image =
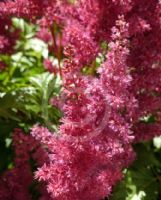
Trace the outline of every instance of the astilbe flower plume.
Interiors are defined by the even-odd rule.
[[[32,160],[39,166],[41,166],[48,158],[46,153],[42,147],[40,145],[33,137],[29,135],[25,135],[21,129],[15,129],[13,133],[13,145],[15,153],[14,158],[14,165],[12,169],[9,169],[4,172],[1,176],[0,185],[0,200],[6,200],[11,199],[18,200],[22,199],[24,200],[28,200],[32,199],[32,195],[30,192],[29,188],[33,182],[33,174],[32,170],[31,161]],[[45,200],[50,199],[49,195],[46,190],[44,186],[45,185],[43,185],[39,187],[40,197],[39,199]]]
[[[145,2],[139,6],[144,8],[143,4],[146,3],[144,12],[138,14],[138,1],[101,1],[106,9],[103,14],[99,2],[89,1],[85,3],[80,3],[73,15],[75,18],[67,23],[65,39],[72,45],[68,47],[66,54],[69,58],[64,63],[63,75],[65,87],[63,94],[64,105],[62,109],[64,113],[63,122],[59,129],[60,137],[56,138],[49,133],[49,138],[54,138],[47,140],[45,135],[42,136],[43,130],[39,127],[33,128],[33,135],[41,135],[41,140],[48,145],[48,147],[53,155],[50,164],[46,164],[38,171],[36,176],[41,180],[45,180],[48,184],[48,190],[55,199],[100,199],[110,193],[112,185],[121,177],[121,169],[129,164],[133,160],[134,156],[130,144],[132,142],[131,129],[133,130],[136,140],[149,139],[155,135],[160,133],[160,116],[159,112],[160,100],[159,92],[160,88],[160,65],[157,60],[160,59],[159,41],[159,34],[151,30],[156,30],[156,25],[160,27],[159,18],[156,14],[159,4],[153,1]],[[99,78],[84,77],[80,71],[84,65],[90,65],[100,51],[97,43],[103,40],[108,41],[110,50],[106,57],[107,58],[99,70]],[[153,108],[157,114],[157,122],[153,124],[141,124],[140,133],[138,133],[140,125],[140,117],[144,115],[153,113]],[[112,28],[113,33],[111,37],[111,28],[115,25],[118,15],[124,13],[125,21],[121,18],[117,21],[117,25],[121,27],[119,32],[116,27]],[[89,19],[89,16],[93,16],[91,11],[92,5],[96,10],[92,23]],[[145,93],[143,83],[147,83],[147,89],[154,88],[149,94]],[[115,159],[117,164],[114,168],[111,165]],[[110,20],[104,21],[108,12]],[[140,94],[147,94],[143,98],[143,104]],[[72,153],[65,157],[70,148]],[[116,171],[118,176],[111,177],[110,173],[114,175]],[[151,52],[151,56],[148,52],[148,44]],[[145,67],[145,78],[142,71]],[[82,151],[80,155],[79,145],[81,146]],[[97,153],[93,153],[93,149],[97,149]],[[96,187],[90,187],[93,183],[95,183]],[[110,12],[112,7],[116,12]],[[56,145],[59,149],[59,157],[58,155]],[[150,77],[146,79],[148,71]],[[53,183],[53,176],[57,180]],[[100,186],[98,191],[96,182]],[[80,14],[79,9],[85,14]],[[155,74],[155,80],[151,77]],[[58,172],[58,165],[61,170]],[[149,23],[147,19],[152,19]],[[92,48],[87,48],[89,44]],[[80,169],[85,165],[85,169]],[[90,179],[87,174],[91,174]],[[130,26],[127,26],[126,20]],[[78,30],[84,30],[82,33]],[[62,145],[61,149],[58,143]],[[150,72],[147,68],[151,68]],[[131,124],[135,124],[132,128]],[[64,146],[65,150],[61,150]],[[97,35],[102,30],[101,34]],[[66,166],[64,170],[63,166]]]
[[[160,62],[161,56],[161,51],[160,47],[161,37],[160,31],[161,27],[161,20],[160,16],[161,10],[161,6],[160,1],[148,0],[141,1],[137,0],[126,0],[128,1],[116,0],[111,1],[103,0],[104,1],[95,0],[87,1],[79,0],[78,5],[76,11],[77,15],[77,21],[85,26],[90,32],[95,41],[105,41],[109,43],[111,39],[111,30],[119,14],[124,14],[126,20],[129,24],[128,30],[129,34],[127,38],[129,39],[129,50],[128,61],[129,71],[133,79],[131,89],[130,89],[137,100],[138,104],[138,108],[133,117],[133,131],[137,141],[147,140],[152,138],[157,135],[161,134],[160,126],[161,127],[160,115],[161,101],[161,82],[160,84],[161,70]],[[140,118],[151,116],[151,115],[155,118],[155,122],[151,123],[144,123]]]
[[[67,9],[69,4],[70,3],[66,0],[16,0],[14,1],[10,0],[4,1],[5,2],[1,2],[2,9],[3,11],[11,16],[23,18],[32,21],[30,22],[35,22],[38,20],[42,20],[45,26],[45,23],[47,26],[53,23],[53,21],[59,22],[63,19],[64,15],[64,9]]]
[[[139,3],[138,5],[138,1],[135,2],[133,10],[133,16],[130,17],[130,30],[129,28],[131,43],[131,47],[130,51],[129,64],[132,68],[133,84],[133,92],[138,101],[139,108],[136,120],[134,123],[134,129],[136,141],[147,140],[152,138],[157,135],[161,135],[160,107],[161,109],[161,68],[160,64],[161,54],[161,34],[160,36],[161,26],[160,15],[161,9],[159,1],[146,1],[146,0]],[[146,123],[139,118],[148,117],[152,115],[154,119],[152,123]]]
[[[134,138],[131,135],[130,127],[128,123],[131,112],[127,113],[126,116],[122,116],[120,112],[127,104],[128,109],[132,106],[128,102],[133,100],[132,96],[128,91],[131,79],[127,72],[126,58],[128,54],[128,50],[126,46],[126,40],[122,39],[126,36],[122,32],[127,29],[127,25],[123,18],[119,18],[116,31],[113,35],[113,41],[111,44],[111,50],[107,55],[107,59],[100,69],[100,78],[93,78],[82,75],[79,71],[82,65],[81,61],[77,71],[72,65],[67,73],[74,77],[65,85],[64,94],[64,99],[62,124],[59,128],[59,136],[57,137],[51,133],[46,128],[35,126],[32,130],[32,135],[45,146],[46,144],[49,154],[49,162],[47,162],[37,171],[36,176],[38,179],[47,183],[47,189],[53,199],[60,199],[73,200],[71,199],[83,200],[87,199],[92,200],[98,200],[104,197],[110,193],[113,185],[122,177],[121,170],[130,164],[135,157],[130,144]],[[119,96],[122,89],[125,93],[121,96]],[[120,38],[114,37],[118,34],[121,34]],[[65,78],[66,68],[62,76]],[[68,58],[72,61],[75,57]],[[110,70],[111,75],[105,70]]]

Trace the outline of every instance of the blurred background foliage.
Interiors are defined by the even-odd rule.
[[[141,143],[139,144],[135,144],[134,147],[137,157],[135,161],[130,168],[124,170],[124,178],[120,183],[115,186],[113,194],[111,196],[110,200],[160,200],[161,198],[161,137],[158,137],[153,139],[153,141]]]
[[[0,140],[0,172],[2,172],[6,169],[12,166],[12,160],[13,155],[11,146],[12,140],[12,133],[13,129],[18,127],[22,128],[28,134],[30,129],[36,123],[44,124],[46,127],[50,121],[55,126],[52,128],[55,128],[59,121],[61,114],[59,110],[55,107],[50,105],[50,98],[54,96],[54,95],[58,95],[61,88],[60,85],[60,77],[45,71],[43,64],[43,60],[49,57],[49,53],[47,45],[41,40],[35,37],[35,35],[38,28],[33,25],[28,23],[21,19],[13,19],[13,27],[21,29],[20,35],[20,39],[17,44],[15,48],[15,52],[11,55],[0,55],[0,61],[6,64],[5,69],[0,71]]]
[[[6,68],[0,72],[0,173],[3,173],[4,170],[12,168],[13,164],[12,134],[13,128],[22,127],[26,134],[28,134],[30,129],[35,123],[39,123],[51,128],[55,129],[59,123],[59,120],[61,116],[61,112],[55,107],[50,105],[50,98],[58,95],[61,89],[61,81],[60,77],[45,71],[43,64],[43,60],[49,58],[55,59],[54,56],[50,55],[47,45],[41,40],[36,37],[36,33],[39,29],[34,25],[30,24],[21,19],[14,18],[13,21],[13,27],[20,29],[20,39],[17,43],[14,54],[10,55],[0,55],[0,60],[6,64]],[[161,137],[158,137],[149,142],[137,144],[134,145],[137,155],[137,159],[130,168],[124,170],[124,178],[114,189],[114,191],[111,195],[110,200],[161,200]],[[103,58],[97,58],[98,66]],[[149,118],[150,123],[151,118]]]

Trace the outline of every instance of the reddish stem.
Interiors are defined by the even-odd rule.
[[[62,77],[61,63],[61,59],[62,55],[61,57],[62,47],[62,37],[60,37],[59,46],[59,48],[56,43],[55,28],[55,24],[54,22],[54,27],[50,27],[51,34],[53,39],[53,43],[55,51],[56,56],[58,60],[58,64],[60,76],[62,79],[63,75]]]

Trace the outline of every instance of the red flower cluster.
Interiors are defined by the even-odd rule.
[[[0,26],[0,54],[4,54],[9,53],[9,54],[13,52],[15,43],[19,36],[19,30],[11,30],[12,24],[12,22],[9,14],[5,12],[5,8],[1,7],[2,6],[4,5],[0,5],[0,23],[1,21]]]
[[[69,48],[66,49],[66,54],[71,54],[69,60],[65,61],[71,64],[67,69],[64,66],[63,77],[65,88],[62,95],[64,103],[62,108],[64,115],[62,119],[62,124],[59,128],[59,132],[60,136],[57,138],[46,129],[41,127],[36,127],[32,129],[32,135],[43,144],[47,146],[49,153],[50,162],[44,164],[36,173],[36,177],[48,183],[47,189],[54,199],[65,199],[69,200],[74,199],[82,200],[89,199],[94,200],[100,199],[110,193],[113,185],[122,177],[121,173],[122,169],[130,164],[134,158],[134,153],[131,148],[130,144],[133,139],[131,132],[129,123],[136,107],[136,101],[129,90],[132,79],[128,72],[128,68],[126,64],[127,57],[129,53],[128,49],[127,32],[128,27],[122,16],[117,22],[117,26],[113,30],[113,41],[109,45],[111,49],[107,54],[107,59],[99,69],[100,78],[84,76],[80,71],[84,57],[78,59],[74,54],[75,49]],[[125,107],[127,111],[124,117],[121,112]],[[75,43],[80,45],[85,43]],[[90,61],[86,59],[87,64]],[[77,40],[77,35],[75,35]]]
[[[47,154],[44,150],[39,144],[32,136],[24,134],[21,129],[15,129],[13,135],[13,146],[15,151],[15,155],[14,164],[13,168],[7,171],[1,176],[0,185],[0,199],[3,200],[11,199],[18,200],[22,199],[24,200],[28,200],[32,199],[32,195],[29,190],[29,189],[33,182],[33,174],[32,169],[31,162],[35,163],[37,166],[41,166],[41,165],[48,160]],[[41,185],[39,189],[39,191],[41,194],[41,200],[49,200],[50,198],[44,186],[45,185]]]

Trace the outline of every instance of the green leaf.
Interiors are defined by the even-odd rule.
[[[110,200],[158,200],[158,198],[161,193],[160,187],[161,183],[160,177],[161,171],[161,162],[158,158],[158,156],[155,152],[154,150],[154,146],[152,146],[152,142],[151,141],[147,143],[141,143],[134,146],[135,150],[137,153],[137,157],[136,161],[132,164],[132,166],[126,170],[124,179],[114,188],[114,191],[111,196]]]

